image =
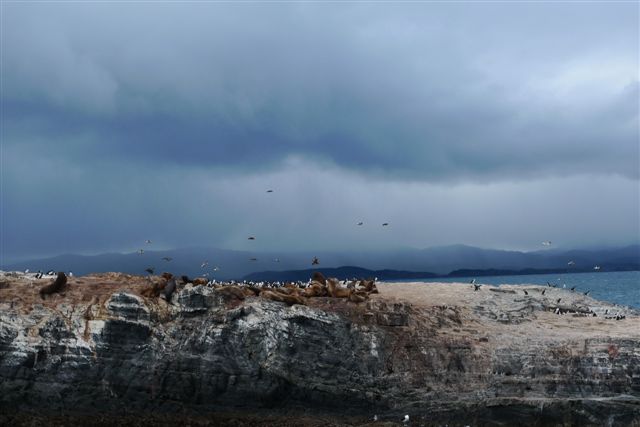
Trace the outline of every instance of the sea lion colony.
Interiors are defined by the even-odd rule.
[[[366,280],[362,279],[354,279],[350,282],[344,281],[340,282],[337,278],[325,278],[323,274],[316,271],[308,282],[256,282],[248,281],[238,282],[234,281],[222,282],[200,278],[191,279],[184,275],[177,279],[170,273],[165,273],[157,277],[149,277],[150,282],[149,286],[141,291],[142,295],[149,298],[164,298],[168,303],[178,286],[196,286],[201,285],[213,288],[240,299],[252,296],[283,302],[289,305],[300,304],[304,306],[307,298],[318,297],[344,298],[355,303],[363,302],[368,299],[370,294],[378,293],[375,283],[375,279]]]

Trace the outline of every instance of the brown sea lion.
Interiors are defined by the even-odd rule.
[[[354,291],[349,294],[349,301],[355,302],[356,303],[360,303],[365,301],[368,297],[367,293],[359,291]]]
[[[270,290],[263,290],[260,295],[261,297],[275,301],[283,302],[290,306],[296,304],[305,305],[305,302],[303,298],[297,295],[289,295],[277,292]]]
[[[322,283],[320,284],[326,285],[327,283],[325,276],[321,273],[321,272],[317,271],[313,273],[312,277],[312,281],[316,281]]]
[[[348,298],[351,292],[351,289],[340,288],[338,279],[334,278],[331,278],[326,280],[328,291],[330,296],[336,298]]]
[[[236,298],[242,300],[246,299],[246,295],[244,291],[240,287],[236,286],[220,286],[222,287],[216,289],[216,291]]]
[[[39,293],[42,299],[45,299],[44,295],[52,294],[56,292],[60,292],[65,286],[67,282],[67,277],[64,272],[58,272],[57,277],[51,284],[45,286],[40,289]]]
[[[318,297],[327,296],[327,287],[318,282],[312,282],[310,286],[309,286],[303,290],[303,295],[306,297]]]
[[[204,278],[196,278],[192,280],[192,283],[195,285],[206,285],[208,282],[208,280]]]

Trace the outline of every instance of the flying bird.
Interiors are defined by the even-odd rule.
[[[544,246],[551,246],[552,242],[550,241],[543,241],[542,244]]]
[[[362,226],[363,224],[363,222],[361,221],[357,223],[358,226]]]
[[[312,261],[312,265],[318,265],[319,263],[319,259],[316,257],[314,257]]]
[[[383,226],[388,226],[389,224],[390,223],[386,222],[381,225]]]
[[[269,193],[273,193],[274,191],[275,190],[270,189],[265,192]]]
[[[574,261],[570,261],[569,260],[568,265],[571,266],[575,265],[575,262]]]
[[[200,267],[203,268],[204,268],[209,264],[208,261],[203,261],[205,262],[202,262]]]
[[[144,254],[144,249],[139,249],[138,252],[139,255]]]
[[[596,270],[596,271],[601,269],[601,267],[597,265],[595,267],[594,265],[594,270]]]
[[[162,261],[163,260],[167,262],[170,262],[172,259],[172,257],[164,256],[166,257],[162,257]]]
[[[249,261],[257,261],[257,258],[250,258]]]
[[[152,242],[152,241],[148,239],[144,242],[147,244],[151,244]]]
[[[407,424],[409,421],[409,415],[405,415],[403,420],[401,421],[405,424]]]
[[[213,269],[213,271],[218,271],[220,268],[217,266],[216,265]]]
[[[150,268],[145,269],[145,273],[146,272],[151,275],[155,274],[154,273],[154,268],[152,267],[148,267]]]
[[[255,237],[254,236],[250,236],[249,235],[248,240],[255,240]]]

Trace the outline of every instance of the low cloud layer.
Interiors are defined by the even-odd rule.
[[[167,247],[196,243],[238,248],[244,234],[265,230],[264,250],[274,247],[423,246],[452,243],[528,248],[541,239],[563,240],[568,244],[624,243],[638,240],[640,157],[638,139],[638,4],[560,3],[399,4],[163,3],[11,3],[2,6],[3,191],[2,196],[4,256],[130,248],[147,235],[159,235]],[[393,233],[356,236],[349,227],[358,218],[395,221]],[[267,203],[263,190],[272,184],[278,190]],[[66,248],[60,248],[53,236],[66,236]]]

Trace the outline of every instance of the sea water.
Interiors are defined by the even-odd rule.
[[[624,272],[601,272],[579,273],[551,274],[496,276],[487,276],[465,277],[403,280],[409,282],[469,282],[475,278],[477,284],[499,285],[504,284],[533,284],[546,286],[548,282],[561,288],[566,287],[567,290],[576,285],[576,292],[592,291],[588,295],[596,299],[640,309],[640,271],[626,271]]]

